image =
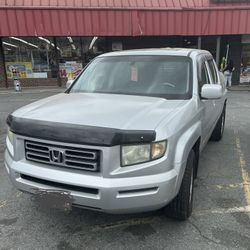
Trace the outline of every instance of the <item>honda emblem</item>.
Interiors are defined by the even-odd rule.
[[[50,161],[54,163],[63,163],[63,152],[61,151],[52,149],[49,153],[50,153]]]

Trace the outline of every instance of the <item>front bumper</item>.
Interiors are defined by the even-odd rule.
[[[17,189],[34,194],[38,190],[68,190],[73,198],[73,205],[82,207],[88,209],[97,210],[109,213],[129,213],[155,210],[164,206],[172,200],[177,193],[177,174],[175,169],[159,174],[135,177],[121,178],[105,178],[101,176],[93,176],[69,172],[59,168],[55,169],[47,168],[42,166],[33,165],[26,161],[14,161],[7,150],[5,152],[5,166],[11,180]],[[72,186],[77,187],[82,187],[84,191],[71,189]],[[60,188],[53,186],[53,183],[60,184]],[[32,178],[23,178],[23,176],[28,176]],[[92,189],[97,191],[92,193]]]

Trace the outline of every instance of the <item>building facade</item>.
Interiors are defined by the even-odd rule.
[[[212,53],[219,67],[223,57],[234,62],[235,69],[233,76],[233,84],[250,81],[250,2],[246,0],[239,1],[225,0],[188,0],[182,1],[162,0],[41,0],[0,0],[0,87],[12,86],[13,69],[17,69],[22,82],[23,86],[38,85],[63,85],[66,79],[74,78],[89,61],[96,56],[105,52],[128,49],[160,47],[185,47],[207,49]]]

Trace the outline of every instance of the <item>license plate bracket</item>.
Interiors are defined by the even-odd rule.
[[[34,199],[41,207],[45,208],[60,209],[66,211],[70,210],[72,209],[72,205],[73,199],[71,195],[70,196],[70,192],[61,190],[40,190],[40,189],[36,191],[34,195]]]

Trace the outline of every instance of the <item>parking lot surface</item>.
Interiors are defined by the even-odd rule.
[[[62,89],[25,90],[21,93],[15,93],[11,91],[0,91],[0,249],[67,249],[71,250],[82,249],[222,249],[250,249],[250,125],[250,92],[238,91],[229,92],[228,104],[224,137],[221,142],[209,142],[201,155],[198,176],[195,182],[193,214],[187,222],[179,222],[165,217],[161,211],[129,215],[109,215],[75,208],[69,212],[65,212],[58,210],[50,210],[39,207],[28,194],[21,193],[12,186],[5,171],[3,154],[5,147],[6,128],[5,121],[9,113],[26,104],[62,91]]]

